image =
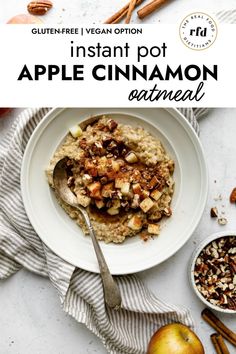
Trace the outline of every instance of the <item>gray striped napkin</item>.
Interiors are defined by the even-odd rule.
[[[114,354],[128,353],[139,354],[145,353],[148,341],[157,328],[165,324],[173,322],[180,322],[193,327],[193,321],[187,309],[165,303],[156,298],[135,275],[116,277],[122,296],[122,309],[118,312],[105,307],[103,296],[103,290],[100,276],[74,267],[60,258],[44,245],[32,227],[25,212],[20,191],[20,174],[22,158],[29,138],[37,125],[50,109],[41,109],[27,109],[18,117],[8,135],[0,145],[0,279],[7,278],[23,267],[38,274],[49,277],[51,281],[58,291],[63,309],[78,321],[85,324],[89,329],[101,339],[108,352]],[[182,112],[199,133],[199,128],[195,116],[203,114],[206,110],[199,109],[195,111],[191,109],[181,109]]]
[[[231,24],[235,24],[236,22],[236,9],[231,9],[233,10],[227,10],[221,11],[216,13],[217,19],[218,17],[219,22]]]

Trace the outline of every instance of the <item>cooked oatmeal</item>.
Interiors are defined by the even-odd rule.
[[[92,125],[88,125],[84,131],[80,131],[78,135],[69,133],[62,144],[58,147],[50,163],[47,173],[49,184],[53,187],[52,171],[57,162],[64,157],[68,156],[68,186],[77,197],[78,203],[87,209],[96,234],[98,239],[107,242],[122,243],[126,237],[135,236],[138,232],[145,241],[151,236],[160,234],[160,220],[164,217],[170,217],[172,212],[170,207],[174,188],[173,174],[174,170],[174,162],[167,154],[161,142],[141,127],[132,127],[128,125],[118,123],[109,117],[103,116]],[[59,203],[69,215],[83,230],[86,235],[88,232],[82,216],[78,210],[66,204],[59,197]]]

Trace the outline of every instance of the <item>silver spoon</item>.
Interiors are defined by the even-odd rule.
[[[69,158],[66,157],[58,161],[53,171],[53,179],[55,191],[62,200],[69,205],[77,209],[82,213],[90,234],[98,262],[104,290],[104,295],[105,301],[108,306],[112,308],[119,309],[121,305],[121,296],[120,291],[111,274],[108,267],[101,249],[98,241],[96,237],[88,214],[85,208],[78,204],[76,196],[73,193],[68,186],[67,183],[68,178],[66,169]]]

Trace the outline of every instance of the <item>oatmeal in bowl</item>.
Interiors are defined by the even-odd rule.
[[[164,218],[172,216],[171,204],[174,188],[173,174],[174,170],[174,162],[166,152],[161,142],[140,126],[134,127],[119,123],[108,116],[101,116],[82,130],[79,125],[72,127],[62,144],[58,147],[47,170],[48,183],[53,189],[53,170],[57,162],[64,157],[68,157],[67,169],[68,179],[68,185],[77,198],[78,203],[86,208],[98,239],[107,242],[122,243],[126,238],[139,234],[144,241],[160,233],[161,227],[160,221]],[[72,219],[82,228],[84,233],[89,234],[80,211],[64,203],[58,196],[58,202]]]

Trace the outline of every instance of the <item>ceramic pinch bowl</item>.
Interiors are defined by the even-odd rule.
[[[224,231],[216,233],[215,233],[211,235],[202,241],[197,247],[194,251],[192,255],[190,260],[189,279],[194,292],[199,299],[208,307],[215,311],[227,314],[235,314],[236,316],[236,310],[221,307],[217,305],[213,304],[207,300],[197,287],[194,274],[196,263],[197,260],[204,248],[206,248],[211,242],[215,241],[217,242],[220,238],[235,237],[236,239],[236,231]]]

